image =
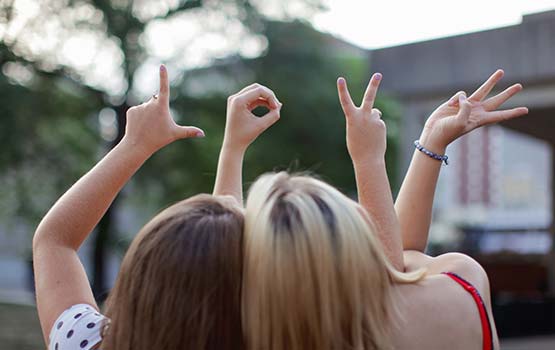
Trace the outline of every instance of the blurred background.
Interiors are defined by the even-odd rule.
[[[457,5],[442,0],[369,2],[343,0],[0,0],[0,209],[0,344],[2,349],[44,349],[34,305],[31,246],[33,232],[40,219],[59,196],[122,138],[126,109],[147,99],[157,91],[159,63],[167,64],[172,82],[171,112],[179,123],[201,127],[207,135],[206,139],[179,141],[165,148],[148,161],[118,197],[80,252],[97,299],[104,300],[113,283],[122,257],[131,239],[143,224],[165,206],[190,195],[212,190],[218,153],[224,130],[226,97],[255,81],[271,87],[284,105],[281,120],[258,139],[245,156],[245,187],[266,170],[311,170],[352,197],[356,194],[353,173],[345,145],[343,116],[336,97],[335,82],[339,75],[347,77],[354,99],[359,101],[372,71],[380,71],[385,75],[378,101],[388,128],[387,164],[393,191],[397,192],[425,119],[435,108],[458,90],[472,91],[498,67],[507,72],[497,91],[519,81],[526,89],[506,106],[528,105],[530,116],[468,134],[447,149],[451,165],[443,168],[436,197],[429,253],[434,255],[453,250],[468,253],[482,264],[490,277],[496,322],[504,349],[555,349],[555,227],[554,222],[555,168],[555,1],[514,2],[469,0]]]

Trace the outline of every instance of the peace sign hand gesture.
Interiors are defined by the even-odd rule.
[[[340,102],[346,118],[346,131],[347,147],[352,160],[355,162],[379,159],[383,160],[386,149],[386,126],[381,118],[382,112],[373,107],[377,92],[382,76],[380,73],[376,73],[372,77],[366,90],[361,107],[356,107],[353,102],[348,90],[345,78],[339,78],[337,82],[338,91]]]
[[[433,112],[426,122],[424,128],[420,141],[424,146],[435,152],[442,153],[449,144],[461,136],[479,127],[496,123],[506,120],[522,116],[528,113],[527,107],[520,107],[507,110],[497,110],[500,106],[513,96],[522,90],[522,84],[514,84],[502,92],[492,97],[485,99],[504,74],[503,70],[497,70],[494,74],[468,98],[463,91],[457,93],[451,99],[440,106]]]
[[[149,101],[140,105],[132,107],[127,111],[127,120],[124,140],[132,144],[135,148],[143,151],[146,155],[150,155],[170,143],[179,139],[194,137],[204,137],[204,132],[199,128],[188,126],[181,126],[176,124],[171,115],[169,107],[169,84],[168,73],[166,68],[163,64],[160,68],[160,88],[158,96],[154,95]]]

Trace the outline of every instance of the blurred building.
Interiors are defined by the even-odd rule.
[[[418,138],[426,119],[434,109],[459,90],[471,93],[491,74],[499,67],[507,72],[496,92],[518,81],[524,85],[525,90],[509,101],[503,108],[526,106],[531,110],[529,116],[505,122],[498,126],[483,128],[463,137],[448,148],[450,165],[442,169],[434,210],[434,225],[431,235],[431,249],[437,251],[456,249],[470,254],[480,261],[488,272],[498,309],[497,315],[507,315],[506,319],[520,320],[521,326],[499,322],[500,333],[511,334],[526,333],[527,328],[540,332],[555,332],[555,309],[553,301],[555,294],[555,226],[553,222],[555,190],[553,177],[555,166],[555,11],[524,16],[520,25],[371,51],[369,55],[371,68],[384,74],[381,91],[394,96],[402,106],[403,118],[401,137],[402,161],[401,169],[406,170],[413,152],[412,142]],[[530,317],[535,320],[526,325],[525,318]]]

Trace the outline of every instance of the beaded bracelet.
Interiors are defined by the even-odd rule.
[[[422,146],[419,142],[419,140],[415,140],[414,142],[414,146],[420,151],[432,158],[440,161],[445,163],[445,165],[448,165],[448,156],[446,155],[440,155],[433,152],[429,150]]]

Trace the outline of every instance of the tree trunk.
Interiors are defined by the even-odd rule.
[[[106,261],[108,257],[109,249],[109,242],[110,234],[115,234],[116,230],[115,226],[117,222],[117,213],[119,209],[118,202],[119,194],[118,194],[99,223],[97,227],[96,237],[94,243],[92,258],[93,273],[92,282],[92,290],[97,301],[102,302],[106,299],[109,289],[106,279]],[[116,139],[110,143],[110,149],[114,148],[122,139],[125,131],[126,113],[129,107],[125,102],[124,104],[112,108],[116,111],[118,133]]]
[[[93,266],[92,289],[95,297],[99,302],[103,302],[106,299],[108,292],[106,277],[106,262],[109,249],[109,241],[110,233],[114,233],[115,215],[117,211],[117,198],[116,198],[99,223],[97,229],[94,245],[94,249],[92,257],[93,261]]]

